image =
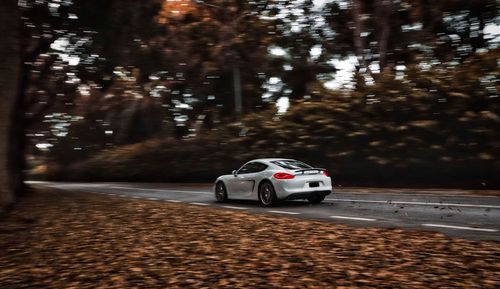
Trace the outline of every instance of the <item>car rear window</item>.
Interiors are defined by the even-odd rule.
[[[294,160],[280,160],[276,161],[272,161],[271,163],[272,163],[286,169],[292,170],[303,169],[307,169],[312,168],[312,167],[302,162]]]
[[[264,164],[257,162],[251,162],[253,163],[248,163],[241,168],[240,169],[238,172],[238,174],[254,173],[264,171],[268,166],[265,164]]]

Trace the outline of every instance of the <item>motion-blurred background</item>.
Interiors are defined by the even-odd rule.
[[[177,0],[85,0],[19,0],[22,16],[22,43],[24,66],[21,77],[22,117],[18,122],[21,140],[18,147],[27,155],[26,168],[30,179],[124,181],[212,181],[217,175],[229,172],[250,159],[260,157],[289,157],[329,169],[337,185],[430,186],[489,188],[500,186],[500,101],[499,97],[500,29],[499,4],[494,0],[372,0],[324,0],[258,1],[211,0],[201,1]]]

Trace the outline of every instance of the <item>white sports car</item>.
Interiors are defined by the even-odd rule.
[[[332,182],[326,170],[321,168],[315,168],[297,160],[289,159],[270,158],[268,159],[257,159],[246,163],[238,170],[233,171],[232,175],[225,175],[218,177],[215,182],[214,189],[216,199],[220,202],[224,202],[231,198],[247,198],[258,199],[264,206],[271,206],[282,200],[306,199],[311,203],[319,203],[324,200],[325,196],[331,193],[332,189]]]

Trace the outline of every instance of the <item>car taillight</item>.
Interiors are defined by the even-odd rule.
[[[323,173],[323,175],[328,176],[329,176],[329,174],[327,170],[324,170]]]
[[[287,173],[281,172],[277,172],[279,173],[276,173],[272,176],[276,179],[294,179],[295,177],[294,175]]]

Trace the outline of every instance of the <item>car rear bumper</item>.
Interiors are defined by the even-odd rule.
[[[323,197],[328,195],[331,194],[331,190],[318,190],[320,191],[315,191],[299,192],[290,194],[285,197],[284,200],[291,200],[302,199],[306,199],[313,196],[321,196]]]
[[[304,199],[313,195],[321,194],[323,195],[327,195],[331,193],[333,188],[331,182],[331,178],[326,176],[319,175],[315,175],[309,176],[297,176],[293,179],[289,180],[277,180],[273,178],[271,180],[275,189],[277,197],[281,200],[300,199]],[[319,184],[315,187],[311,187],[309,183],[314,182]]]

